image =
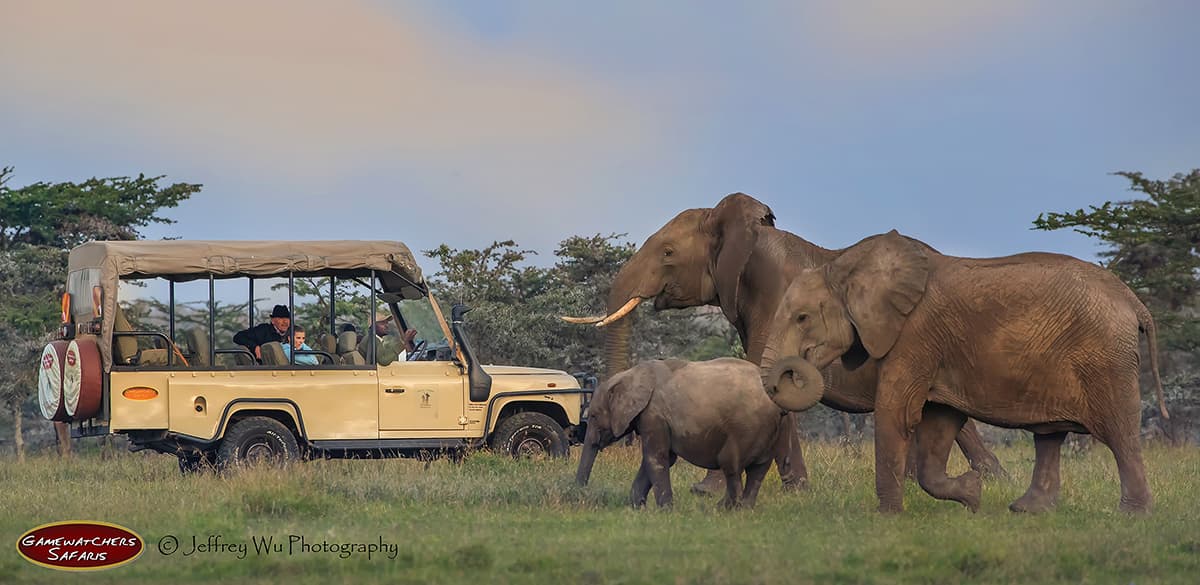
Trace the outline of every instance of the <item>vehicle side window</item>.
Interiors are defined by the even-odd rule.
[[[172,356],[172,345],[169,341],[169,306],[166,301],[168,297],[166,281],[161,279],[130,279],[120,281],[117,306],[113,319],[113,361],[118,366],[143,366],[164,367],[179,360]]]

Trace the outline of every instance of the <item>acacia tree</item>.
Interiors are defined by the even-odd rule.
[[[177,183],[160,187],[161,176],[94,178],[81,182],[39,182],[15,189],[8,186],[13,172],[12,166],[0,169],[0,397],[13,414],[14,432],[18,457],[24,456],[21,429],[22,407],[33,394],[36,354],[56,325],[59,315],[57,298],[66,280],[67,251],[74,246],[95,239],[137,239],[141,237],[139,229],[154,224],[169,224],[175,221],[160,215],[162,210],[175,207],[202,187],[198,184]]]

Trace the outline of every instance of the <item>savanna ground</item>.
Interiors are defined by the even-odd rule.
[[[472,454],[463,464],[406,460],[333,460],[308,462],[285,469],[251,469],[229,474],[180,476],[173,458],[150,453],[124,454],[110,460],[86,453],[66,462],[50,455],[0,462],[0,534],[10,544],[34,525],[77,518],[113,522],[137,531],[147,542],[146,552],[133,564],[83,575],[62,573],[28,564],[7,544],[0,556],[0,583],[39,583],[86,580],[90,583],[433,583],[1194,583],[1200,579],[1200,506],[1196,506],[1200,449],[1148,447],[1147,466],[1157,505],[1151,517],[1131,517],[1116,511],[1119,490],[1111,454],[1101,446],[1064,455],[1064,493],[1058,511],[1040,516],[1012,515],[1005,506],[1023,492],[1032,468],[1033,446],[999,447],[1000,458],[1015,477],[986,482],[982,511],[973,515],[957,504],[931,500],[909,482],[904,516],[876,515],[870,445],[809,444],[806,450],[813,485],[806,492],[781,494],[777,473],[770,472],[756,510],[718,511],[715,499],[691,495],[687,489],[702,471],[682,463],[673,472],[676,500],[671,512],[629,510],[626,493],[640,457],[633,448],[611,448],[600,454],[589,488],[572,485],[577,449],[570,461],[513,461],[485,453]],[[307,543],[391,543],[399,546],[395,557],[295,551],[256,555],[250,539],[271,536],[280,544],[291,535],[303,536]],[[210,534],[250,548],[243,560],[231,553],[185,555],[193,536],[204,543]],[[182,545],[170,556],[160,553],[158,543],[170,534]],[[961,472],[965,465],[959,457],[952,467]]]

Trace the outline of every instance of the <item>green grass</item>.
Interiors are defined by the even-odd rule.
[[[755,510],[719,511],[714,498],[692,496],[687,488],[703,471],[682,463],[674,469],[675,510],[629,510],[626,495],[640,456],[631,448],[610,448],[598,457],[591,487],[573,486],[574,461],[511,461],[481,452],[456,465],[446,461],[314,461],[285,469],[253,469],[230,474],[181,477],[172,458],[155,454],[127,454],[106,461],[92,454],[65,461],[49,456],[0,463],[0,536],[0,583],[40,583],[76,580],[76,576],[33,566],[16,555],[13,544],[19,535],[38,524],[71,519],[104,520],[129,527],[147,539],[147,552],[131,565],[87,574],[88,583],[473,583],[1194,583],[1200,574],[1200,506],[1196,505],[1200,452],[1194,448],[1150,448],[1146,462],[1157,505],[1151,517],[1131,517],[1116,511],[1119,488],[1111,455],[1103,446],[1064,456],[1064,492],[1058,511],[1040,516],[1011,515],[1006,505],[1023,492],[1032,467],[1033,444],[1000,449],[999,456],[1015,477],[985,483],[982,511],[973,515],[957,504],[932,500],[910,482],[903,516],[885,517],[876,514],[870,447],[817,444],[806,447],[812,486],[807,492],[781,494],[777,473],[771,471]],[[235,556],[230,554],[183,555],[193,535],[202,540],[218,533],[224,542],[245,543],[261,535],[286,543],[290,534],[332,543],[388,542],[397,545],[396,557],[308,553]],[[157,542],[168,534],[179,538],[184,548],[169,557],[158,552]],[[951,469],[963,471],[958,458]]]

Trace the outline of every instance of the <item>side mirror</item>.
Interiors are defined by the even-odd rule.
[[[474,402],[485,402],[490,395],[492,380],[491,376],[485,372],[474,355],[472,347],[463,327],[463,315],[471,310],[464,304],[457,304],[452,307],[451,316],[451,329],[456,343],[460,348],[467,363],[466,365],[469,381],[469,399]]]

